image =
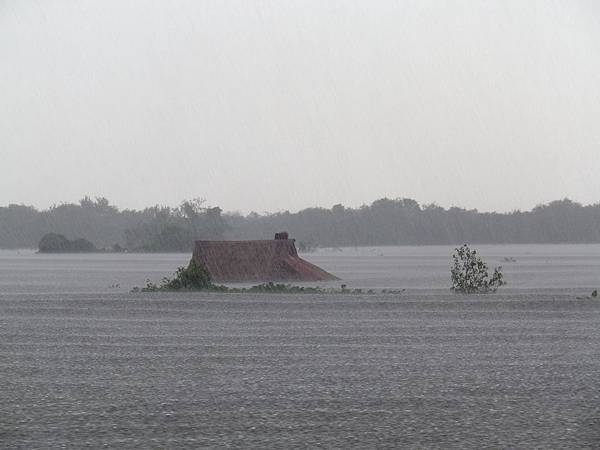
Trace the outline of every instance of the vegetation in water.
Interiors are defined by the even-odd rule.
[[[73,240],[69,240],[63,235],[55,233],[48,233],[43,236],[38,245],[39,253],[68,253],[91,252],[95,252],[99,250],[89,241],[81,238]]]
[[[596,289],[594,289],[591,294],[590,296],[577,296],[576,299],[581,300],[592,299],[596,299],[598,296],[598,290]]]
[[[132,292],[148,292],[167,291],[190,290],[204,290],[217,291],[222,290],[223,286],[219,286],[215,285],[211,282],[209,274],[204,267],[198,264],[192,259],[188,267],[178,267],[173,278],[164,277],[158,285],[148,280],[146,286],[142,288],[134,287]]]
[[[248,287],[229,287],[212,283],[209,274],[204,267],[192,260],[187,268],[181,267],[177,269],[173,278],[164,277],[159,284],[154,283],[148,279],[145,287],[134,287],[131,293],[142,292],[187,291],[197,291],[231,293],[298,294],[378,294],[401,294],[404,290],[385,289],[381,291],[357,289],[349,289],[346,284],[342,284],[340,289],[334,288],[327,288],[315,286],[300,286],[288,284],[268,282]]]
[[[496,267],[490,277],[488,270],[488,265],[477,255],[477,251],[470,249],[466,243],[460,247],[456,248],[453,257],[453,266],[451,270],[452,289],[456,292],[469,294],[472,293],[483,293],[494,292],[501,286],[506,284],[500,267]]]

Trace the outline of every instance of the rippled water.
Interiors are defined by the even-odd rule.
[[[479,246],[490,265],[503,264],[510,287],[490,296],[458,296],[447,290],[451,247],[367,248],[317,251],[304,257],[343,278],[350,287],[407,288],[401,295],[369,295],[130,294],[128,289],[149,277],[156,281],[187,262],[189,255],[37,255],[31,252],[0,252],[0,448],[272,448],[600,448],[600,299],[588,298],[593,287],[600,287],[600,246],[564,246]]]
[[[170,276],[178,266],[186,265],[191,255],[185,254],[100,254],[40,255],[31,250],[13,251],[0,251],[0,289],[5,292],[96,292],[111,291],[128,292],[132,287],[144,285],[147,278],[157,282],[164,276]],[[449,271],[453,246],[429,246],[407,247],[368,247],[333,249],[323,249],[301,256],[342,278],[342,282],[354,287],[369,288],[444,289],[450,287]],[[502,266],[510,288],[543,289],[548,288],[581,289],[585,291],[600,284],[600,244],[594,245],[482,245],[476,247],[491,267]]]

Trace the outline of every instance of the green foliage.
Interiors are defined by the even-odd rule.
[[[97,251],[96,247],[91,242],[87,240],[82,238],[79,238],[72,241],[71,242],[71,249],[76,252],[93,252]]]
[[[132,293],[147,292],[156,292],[188,290],[234,294],[239,293],[266,294],[347,294],[358,295],[365,294],[369,295],[380,294],[401,294],[404,290],[397,290],[389,289],[377,292],[371,288],[365,292],[361,289],[348,289],[346,285],[342,284],[340,289],[332,288],[326,288],[315,286],[300,286],[288,284],[269,282],[256,285],[247,288],[229,287],[222,285],[215,285],[210,281],[210,277],[205,268],[196,264],[193,259],[187,268],[180,267],[176,271],[174,278],[163,277],[160,284],[156,284],[149,280],[146,280],[146,284],[143,288],[135,287],[131,290]]]
[[[222,239],[225,232],[229,227],[221,214],[221,209],[217,207],[203,207],[204,200],[200,199],[186,200],[177,208],[161,207],[157,206],[141,211],[142,219],[138,225],[124,230],[126,248],[133,251],[154,252],[187,252],[192,250],[194,241],[202,239],[211,240]]]
[[[139,210],[119,210],[103,197],[92,199],[85,197],[80,202],[59,204],[45,210],[23,205],[10,205],[0,208],[0,248],[34,248],[45,233],[56,230],[67,236],[84,236],[101,248],[110,248],[115,242],[131,251],[191,251],[194,239],[246,239],[271,238],[276,231],[287,230],[296,238],[300,251],[318,247],[442,244],[470,241],[484,243],[585,243],[600,242],[600,203],[584,206],[566,199],[539,206],[530,211],[516,211],[509,213],[486,213],[454,207],[447,209],[434,205],[420,205],[412,199],[381,199],[357,208],[348,208],[335,204],[331,209],[309,208],[293,213],[287,211],[273,214],[225,214],[217,207],[207,207],[201,199],[185,200],[179,207],[154,206]]]
[[[172,280],[168,280],[165,286],[169,289],[175,290],[184,289],[203,290],[212,288],[213,284],[211,283],[210,276],[204,267],[198,264],[192,259],[187,268],[181,267],[177,269],[175,276]]]
[[[192,234],[186,229],[182,227],[174,225],[167,225],[156,234],[149,236],[139,249],[148,252],[186,252],[191,251],[193,239]]]
[[[460,247],[456,248],[453,257],[453,266],[451,270],[452,289],[460,293],[481,293],[494,292],[500,287],[506,283],[503,279],[503,275],[501,271],[501,267],[496,267],[491,277],[489,276],[487,264],[478,256],[476,250],[471,250],[467,244],[464,244]]]
[[[174,278],[164,277],[159,285],[153,283],[148,279],[145,288],[134,288],[132,292],[149,292],[166,291],[189,290],[206,290],[219,291],[222,287],[212,284],[209,274],[204,267],[198,264],[192,259],[187,268],[179,267],[176,271]]]
[[[42,253],[65,253],[69,252],[73,253],[82,252],[93,252],[97,251],[96,247],[89,241],[81,238],[71,241],[61,234],[53,233],[48,233],[42,237],[38,245],[39,251]]]
[[[229,215],[225,217],[232,227],[227,237],[233,239],[252,239],[269,237],[279,230],[286,230],[299,242],[309,242],[318,247],[378,246],[397,245],[450,244],[469,241],[483,243],[555,243],[600,242],[600,203],[586,206],[566,200],[556,201],[529,211],[515,211],[508,213],[488,213],[454,207],[448,209],[435,205],[420,205],[413,199],[380,199],[358,208],[346,208],[341,205],[336,205],[330,209],[320,208],[309,208],[293,213],[287,211],[271,214]]]
[[[69,240],[64,236],[59,234],[53,233],[49,233],[44,235],[40,241],[39,240],[38,248],[41,253],[64,252],[69,252]]]

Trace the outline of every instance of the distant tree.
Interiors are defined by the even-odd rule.
[[[97,251],[96,247],[88,240],[81,238],[72,241],[67,239],[64,235],[53,233],[48,233],[42,237],[38,245],[39,251],[42,253],[64,253],[71,252],[75,253],[84,252],[93,252]]]
[[[221,208],[217,207],[210,208],[206,208],[204,216],[203,227],[207,239],[222,239],[225,232],[229,227],[227,223],[223,217]]]
[[[484,213],[457,207],[445,208],[434,205],[420,205],[415,200],[403,198],[377,200],[369,205],[351,208],[338,204],[330,208],[308,208],[295,212],[284,211],[275,213],[225,214],[217,207],[208,207],[201,198],[183,201],[179,207],[155,206],[139,210],[119,210],[103,197],[84,197],[77,203],[62,203],[43,210],[23,205],[0,206],[0,248],[35,248],[43,236],[49,232],[59,232],[68,237],[84,236],[101,248],[110,248],[116,243],[132,251],[154,248],[162,248],[155,251],[187,251],[196,239],[269,239],[279,230],[286,230],[300,242],[310,243],[318,247],[335,246],[404,245],[478,243],[600,243],[600,203],[586,206],[566,199],[539,206],[530,211],[515,211],[508,213]],[[183,238],[188,240],[186,246],[179,245]],[[169,249],[163,245],[176,245]]]
[[[163,228],[158,234],[153,236],[147,241],[145,243],[141,249],[150,252],[188,252],[192,250],[193,239],[191,237],[189,230],[179,226],[174,225],[170,225]]]
[[[491,277],[488,272],[488,266],[477,254],[477,250],[471,250],[466,243],[460,247],[456,248],[453,257],[453,266],[451,270],[452,289],[457,292],[462,293],[481,293],[494,292],[500,287],[506,283],[503,278],[501,267],[496,267]]]
[[[70,251],[75,252],[93,252],[97,251],[97,249],[92,242],[82,238],[78,238],[70,242]]]
[[[43,253],[64,252],[69,251],[70,243],[68,239],[63,235],[55,233],[48,233],[42,237],[38,245],[39,251]]]
[[[181,203],[179,210],[182,215],[188,222],[188,226],[190,231],[193,236],[197,236],[201,227],[201,223],[202,215],[205,213],[206,209],[204,206],[205,200],[201,198],[195,198],[190,200],[186,200]]]

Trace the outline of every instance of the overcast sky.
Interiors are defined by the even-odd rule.
[[[532,208],[535,204],[566,197],[585,203],[600,202],[600,5],[594,1],[276,1],[114,1],[0,0],[0,204],[23,203],[42,207],[87,196],[105,196],[118,206],[137,208],[153,204],[177,205],[184,198],[202,197],[228,211],[275,211],[341,203],[354,207],[382,197],[410,197],[424,203],[502,211]]]

